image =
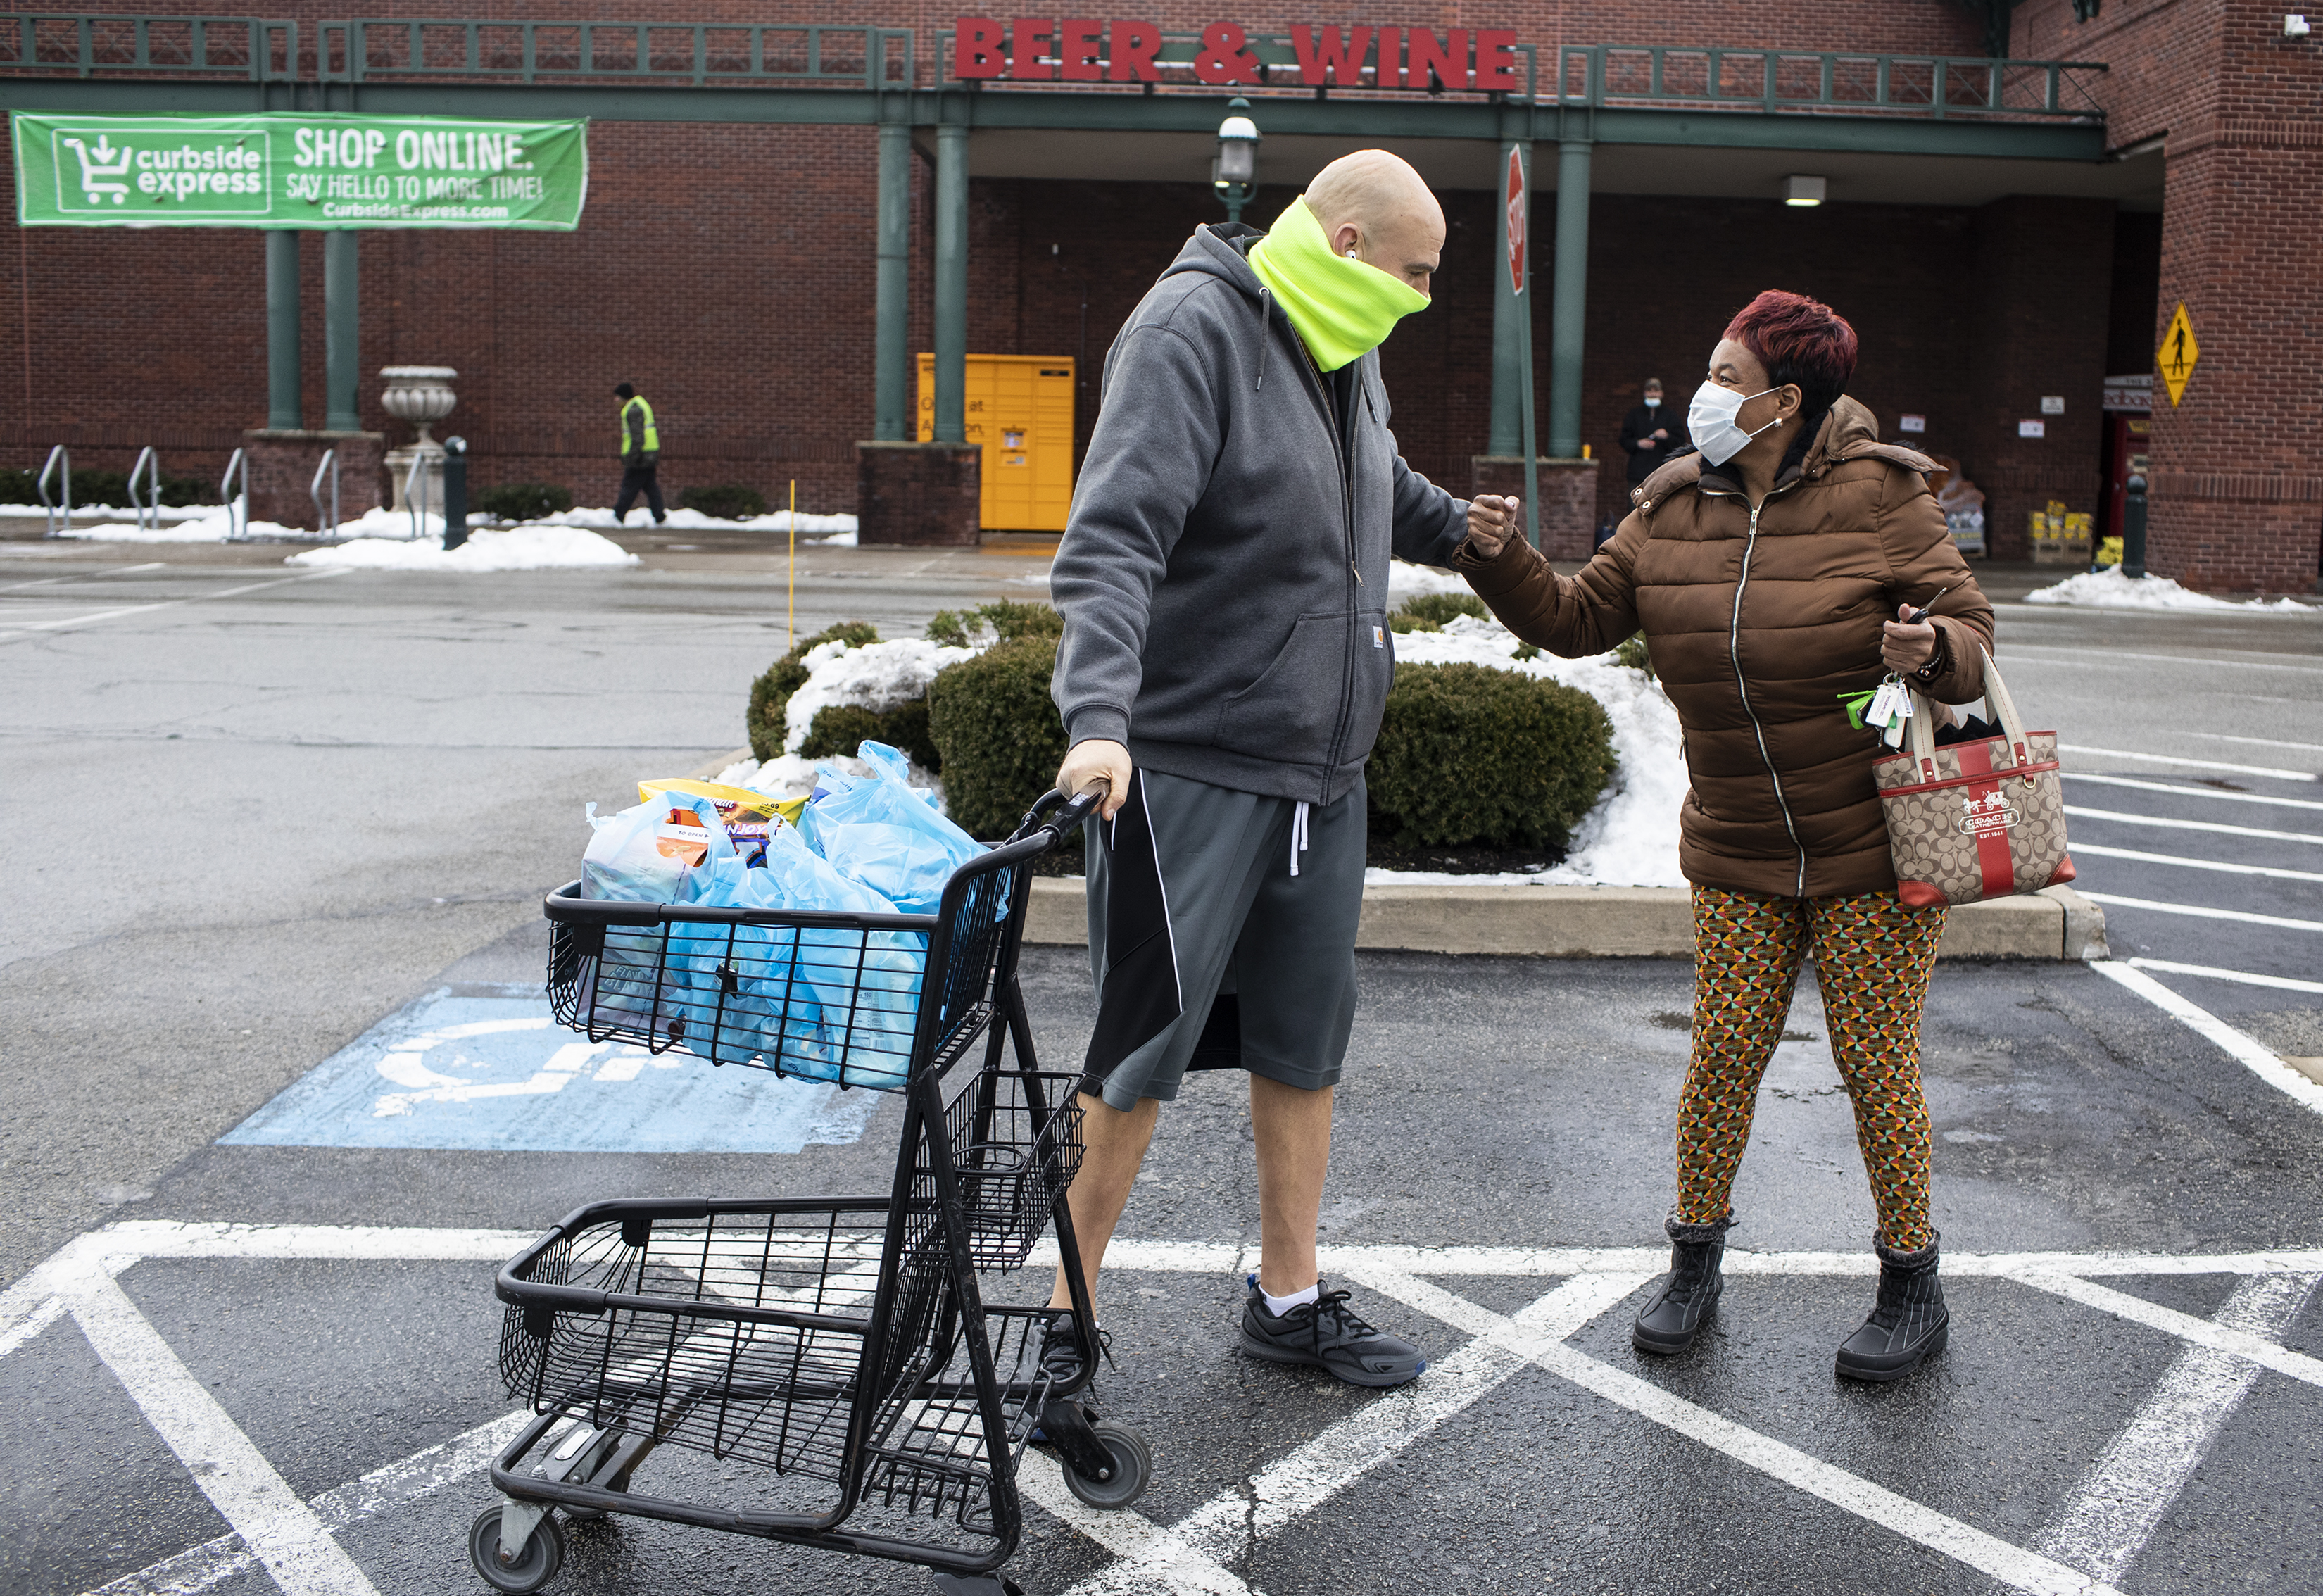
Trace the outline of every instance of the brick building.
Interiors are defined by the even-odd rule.
[[[986,20],[942,5],[651,1],[623,13],[660,31],[597,35],[583,55],[573,23],[600,8],[544,0],[471,35],[447,0],[401,13],[447,21],[418,35],[287,6],[299,40],[239,77],[132,69],[119,27],[5,29],[0,94],[13,109],[436,111],[482,116],[591,115],[589,204],[576,233],[368,231],[360,241],[360,419],[399,438],[378,402],[381,365],[453,365],[479,479],[563,482],[588,503],[613,494],[613,381],[634,381],[660,410],[671,488],[737,481],[840,510],[912,448],[866,463],[862,440],[909,436],[913,355],[937,351],[937,436],[963,427],[947,364],[962,352],[1078,359],[1077,445],[1094,416],[1097,373],[1114,330],[1193,226],[1223,216],[1209,183],[1217,121],[1238,92],[1264,134],[1249,218],[1267,221],[1324,160],[1373,143],[1406,154],[1440,189],[1451,230],[1434,307],[1402,326],[1383,353],[1400,439],[1414,465],[1462,491],[1522,448],[1500,184],[1511,145],[1530,161],[1534,417],[1553,550],[1573,552],[1622,500],[1617,427],[1645,376],[1661,375],[1681,404],[1728,314],[1762,287],[1796,288],[1840,307],[1863,335],[1857,392],[1892,437],[1956,458],[1988,496],[1994,553],[2021,556],[2029,510],[2106,509],[2105,378],[2149,372],[2167,318],[2186,304],[2201,357],[2179,406],[2155,393],[2151,566],[2209,588],[2309,592],[2323,560],[2323,484],[2304,447],[2318,424],[2323,47],[2247,0],[1891,0],[1864,7],[1510,1],[1258,9],[1173,0],[1120,19]],[[172,470],[209,472],[270,410],[263,238],[243,230],[32,228],[1,253],[0,420],[15,466],[65,441],[79,462],[118,468],[151,442]],[[303,420],[323,426],[326,337],[321,239],[299,243]],[[1793,177],[1822,179],[1820,206],[1785,204]],[[954,33],[972,23],[965,77]]]

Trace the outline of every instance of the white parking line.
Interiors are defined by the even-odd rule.
[[[2142,780],[2135,778],[2069,771],[2062,774],[2067,781],[2103,784],[2164,793],[2323,812],[2323,801],[2303,800],[2245,792],[2227,792],[2210,788]]]
[[[378,1596],[376,1589],[326,1528],[106,1272],[90,1268],[63,1292],[87,1340],[156,1432],[188,1471],[195,1482],[262,1564],[285,1596]]]
[[[2110,662],[2124,659],[2152,661],[2189,667],[2216,667],[2323,674],[2323,667],[2313,664],[2314,656],[2246,650],[2206,652],[2200,655],[2165,655],[2103,649],[2092,653],[2034,645],[2012,645],[2010,654],[2049,655],[2062,662],[2098,668],[2111,668]],[[2298,663],[2271,664],[2263,662],[2276,659]]]
[[[2323,752],[2323,744],[2207,732],[2193,730],[2186,734],[2208,740],[2221,740],[2235,743],[2296,749],[2304,751]]]
[[[2271,988],[2323,995],[2323,983],[2144,958],[2140,957],[2125,961],[2136,969],[2189,976]]]
[[[2177,757],[2162,756],[2142,751],[2116,749],[2059,743],[2059,750],[2065,753],[2168,765],[2272,778],[2308,782],[2323,781],[2323,777],[2309,772],[2272,767],[2261,767]]]
[[[2064,813],[2070,817],[2272,840],[2282,840],[2323,845],[2323,835],[2237,826],[2222,822],[2196,821],[2096,809],[2069,803],[2061,806]]]
[[[0,637],[11,632],[32,633],[69,630],[124,617],[190,604],[220,600],[284,584],[326,579],[344,574],[344,570],[335,569],[299,573],[213,592],[50,620],[27,622],[0,621]]]
[[[2323,931],[2323,922],[2261,913],[2144,899],[2084,890],[2080,894],[2089,901],[2109,906],[2135,908],[2157,913],[2208,918],[2301,931]]]
[[[326,1529],[335,1533],[412,1503],[445,1486],[481,1470],[533,1419],[533,1414],[519,1410],[309,1500],[308,1504]],[[89,1591],[85,1596],[193,1596],[259,1564],[238,1534],[227,1534]]]
[[[2185,858],[2076,842],[2071,845],[2071,851],[2078,855],[2203,869],[2217,872],[2318,883],[2323,883],[2323,873]]]
[[[2273,1051],[2159,983],[2143,970],[2117,960],[2092,960],[2089,967],[2161,1008],[2232,1056],[2264,1081],[2309,1109],[2323,1114],[2323,1087],[2286,1065]],[[2323,931],[2323,923],[2309,928]]]
[[[2045,1554],[2091,1576],[2113,1583],[2125,1575],[2262,1371],[2259,1363],[2210,1347],[2192,1346],[2183,1351],[2126,1426],[2114,1437],[2038,1544]],[[2219,1325],[2272,1338],[2287,1330],[2312,1291],[2317,1276],[2276,1276],[2248,1278],[2236,1287],[2214,1317]]]
[[[17,582],[0,587],[0,592],[19,591],[23,589],[61,583],[93,581],[117,575],[162,568],[164,562],[152,562],[143,564],[117,566],[84,574],[71,574]]]
[[[1416,1385],[1382,1396],[1168,1529],[1133,1512],[1095,1513],[1070,1497],[1052,1461],[1030,1454],[1019,1475],[1027,1497],[1114,1552],[1118,1561],[1079,1588],[1085,1592],[1160,1591],[1254,1596],[1224,1563],[1317,1507],[1532,1363],[1757,1470],[2026,1591],[2099,1593],[2112,1589],[2057,1559],[2016,1546],[1754,1431],[1572,1348],[1565,1340],[1663,1267],[1660,1248],[1326,1247],[1322,1264],[1474,1336]],[[474,1472],[530,1416],[518,1412],[300,1504],[112,1279],[142,1258],[478,1260],[505,1258],[533,1239],[533,1232],[148,1222],[111,1225],[71,1242],[0,1298],[0,1351],[23,1344],[63,1305],[237,1531],[106,1588],[109,1596],[186,1596],[247,1568],[234,1546],[247,1539],[285,1591],[366,1596],[372,1589],[330,1535]],[[2217,1254],[1959,1253],[1945,1260],[1949,1274],[2010,1279],[2180,1338],[2199,1347],[2323,1387],[2323,1362],[2286,1349],[2243,1324],[2194,1318],[2083,1277],[2228,1272],[2278,1283],[2323,1276],[2323,1249]],[[1238,1243],[1116,1243],[1107,1261],[1117,1270],[1221,1273],[1250,1264],[1254,1250]],[[1568,1278],[1520,1315],[1505,1317],[1419,1278],[1422,1272]],[[1867,1252],[1729,1253],[1734,1275],[1868,1275],[1876,1266]]]

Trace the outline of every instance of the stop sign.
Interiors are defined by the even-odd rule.
[[[1512,293],[1522,294],[1526,285],[1526,188],[1524,169],[1520,150],[1512,145],[1509,153],[1505,188],[1507,213],[1507,261]]]

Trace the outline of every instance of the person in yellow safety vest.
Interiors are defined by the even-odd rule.
[[[618,522],[623,521],[641,491],[645,497],[655,525],[662,525],[666,519],[665,501],[656,478],[659,444],[657,428],[651,406],[629,382],[620,382],[613,390],[620,404],[620,456],[624,469],[615,510]]]

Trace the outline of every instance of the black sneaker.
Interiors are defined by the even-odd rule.
[[[1070,1389],[1081,1377],[1081,1360],[1070,1312],[1060,1311],[1048,1320],[1037,1341],[1028,1336],[1026,1350],[1031,1355],[1019,1359],[1017,1380],[1029,1380],[1037,1377],[1047,1380],[1051,1390]],[[1112,1362],[1109,1334],[1100,1328],[1095,1333],[1098,1352],[1109,1365]]]
[[[1251,1355],[1283,1363],[1317,1366],[1352,1384],[1377,1388],[1399,1387],[1417,1378],[1428,1365],[1418,1348],[1370,1325],[1348,1307],[1347,1290],[1322,1291],[1315,1302],[1299,1305],[1279,1317],[1268,1311],[1255,1273],[1249,1275],[1241,1335],[1241,1349]]]

